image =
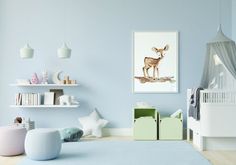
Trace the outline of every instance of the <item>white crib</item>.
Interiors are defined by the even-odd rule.
[[[200,120],[198,121],[188,115],[189,99],[192,91],[188,88],[187,95],[187,139],[190,140],[190,136],[192,136],[194,145],[201,150],[236,150],[236,91],[218,90],[202,90],[200,93]]]

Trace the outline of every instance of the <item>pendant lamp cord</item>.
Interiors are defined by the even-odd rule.
[[[64,42],[63,40],[64,44],[66,41],[66,4],[65,0],[63,0],[63,38]]]
[[[29,5],[30,7],[29,3],[30,2],[26,3],[27,7],[26,5],[26,13],[25,11],[26,15],[26,20],[25,18],[26,22],[26,25],[28,24],[30,26],[26,26],[26,38],[26,43],[24,44],[29,44],[30,42],[30,34],[28,33],[32,32],[32,28],[31,18],[30,14],[31,15],[29,11],[30,8]],[[31,28],[28,27],[30,27],[31,25]]]

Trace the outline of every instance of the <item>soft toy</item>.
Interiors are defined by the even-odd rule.
[[[102,137],[102,128],[106,126],[108,123],[108,121],[104,119],[100,118],[99,114],[98,113],[95,108],[95,110],[87,116],[78,118],[79,121],[82,126],[83,132],[84,132],[84,136],[92,135],[93,136],[98,137]]]
[[[21,117],[17,117],[14,119],[14,123],[19,124],[17,123],[22,123],[22,118]]]

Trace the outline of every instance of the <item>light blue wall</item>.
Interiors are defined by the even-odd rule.
[[[232,3],[232,38],[235,42],[236,40],[236,1],[233,0]]]
[[[72,58],[68,60],[61,60],[56,57],[56,49],[61,46],[63,38],[63,1],[55,0],[0,0],[0,48],[1,52],[0,69],[1,76],[0,87],[0,103],[1,107],[0,114],[0,124],[6,124],[12,121],[15,116],[19,115],[29,117],[36,121],[38,126],[60,127],[65,126],[78,125],[77,118],[91,112],[93,107],[97,107],[104,118],[110,121],[110,127],[131,127],[132,113],[132,107],[138,101],[146,101],[157,107],[160,112],[164,114],[171,113],[180,108],[186,111],[186,89],[190,87],[196,87],[199,83],[202,71],[205,52],[205,43],[215,35],[218,24],[217,3],[213,0],[113,0],[65,0],[68,11],[67,16],[67,35],[68,45],[73,49],[72,54]],[[132,94],[132,32],[137,31],[172,31],[179,30],[179,93],[175,94]],[[14,82],[16,78],[29,77],[34,72],[40,72],[45,69],[51,71],[62,70],[68,73],[82,84],[74,90],[68,88],[66,92],[75,94],[82,101],[82,106],[76,110],[21,110],[8,108],[13,101],[13,97],[14,93],[20,90],[7,84]],[[225,0],[222,8],[223,18],[223,30],[227,35],[231,36],[231,0]],[[18,51],[28,40],[35,50],[35,57],[31,60],[20,60]]]

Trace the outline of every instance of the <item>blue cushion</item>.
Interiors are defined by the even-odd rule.
[[[64,142],[74,142],[79,141],[79,140],[82,136],[83,135],[83,131],[82,130],[78,128],[73,127],[71,128],[65,128],[61,130],[60,129],[61,140]]]

